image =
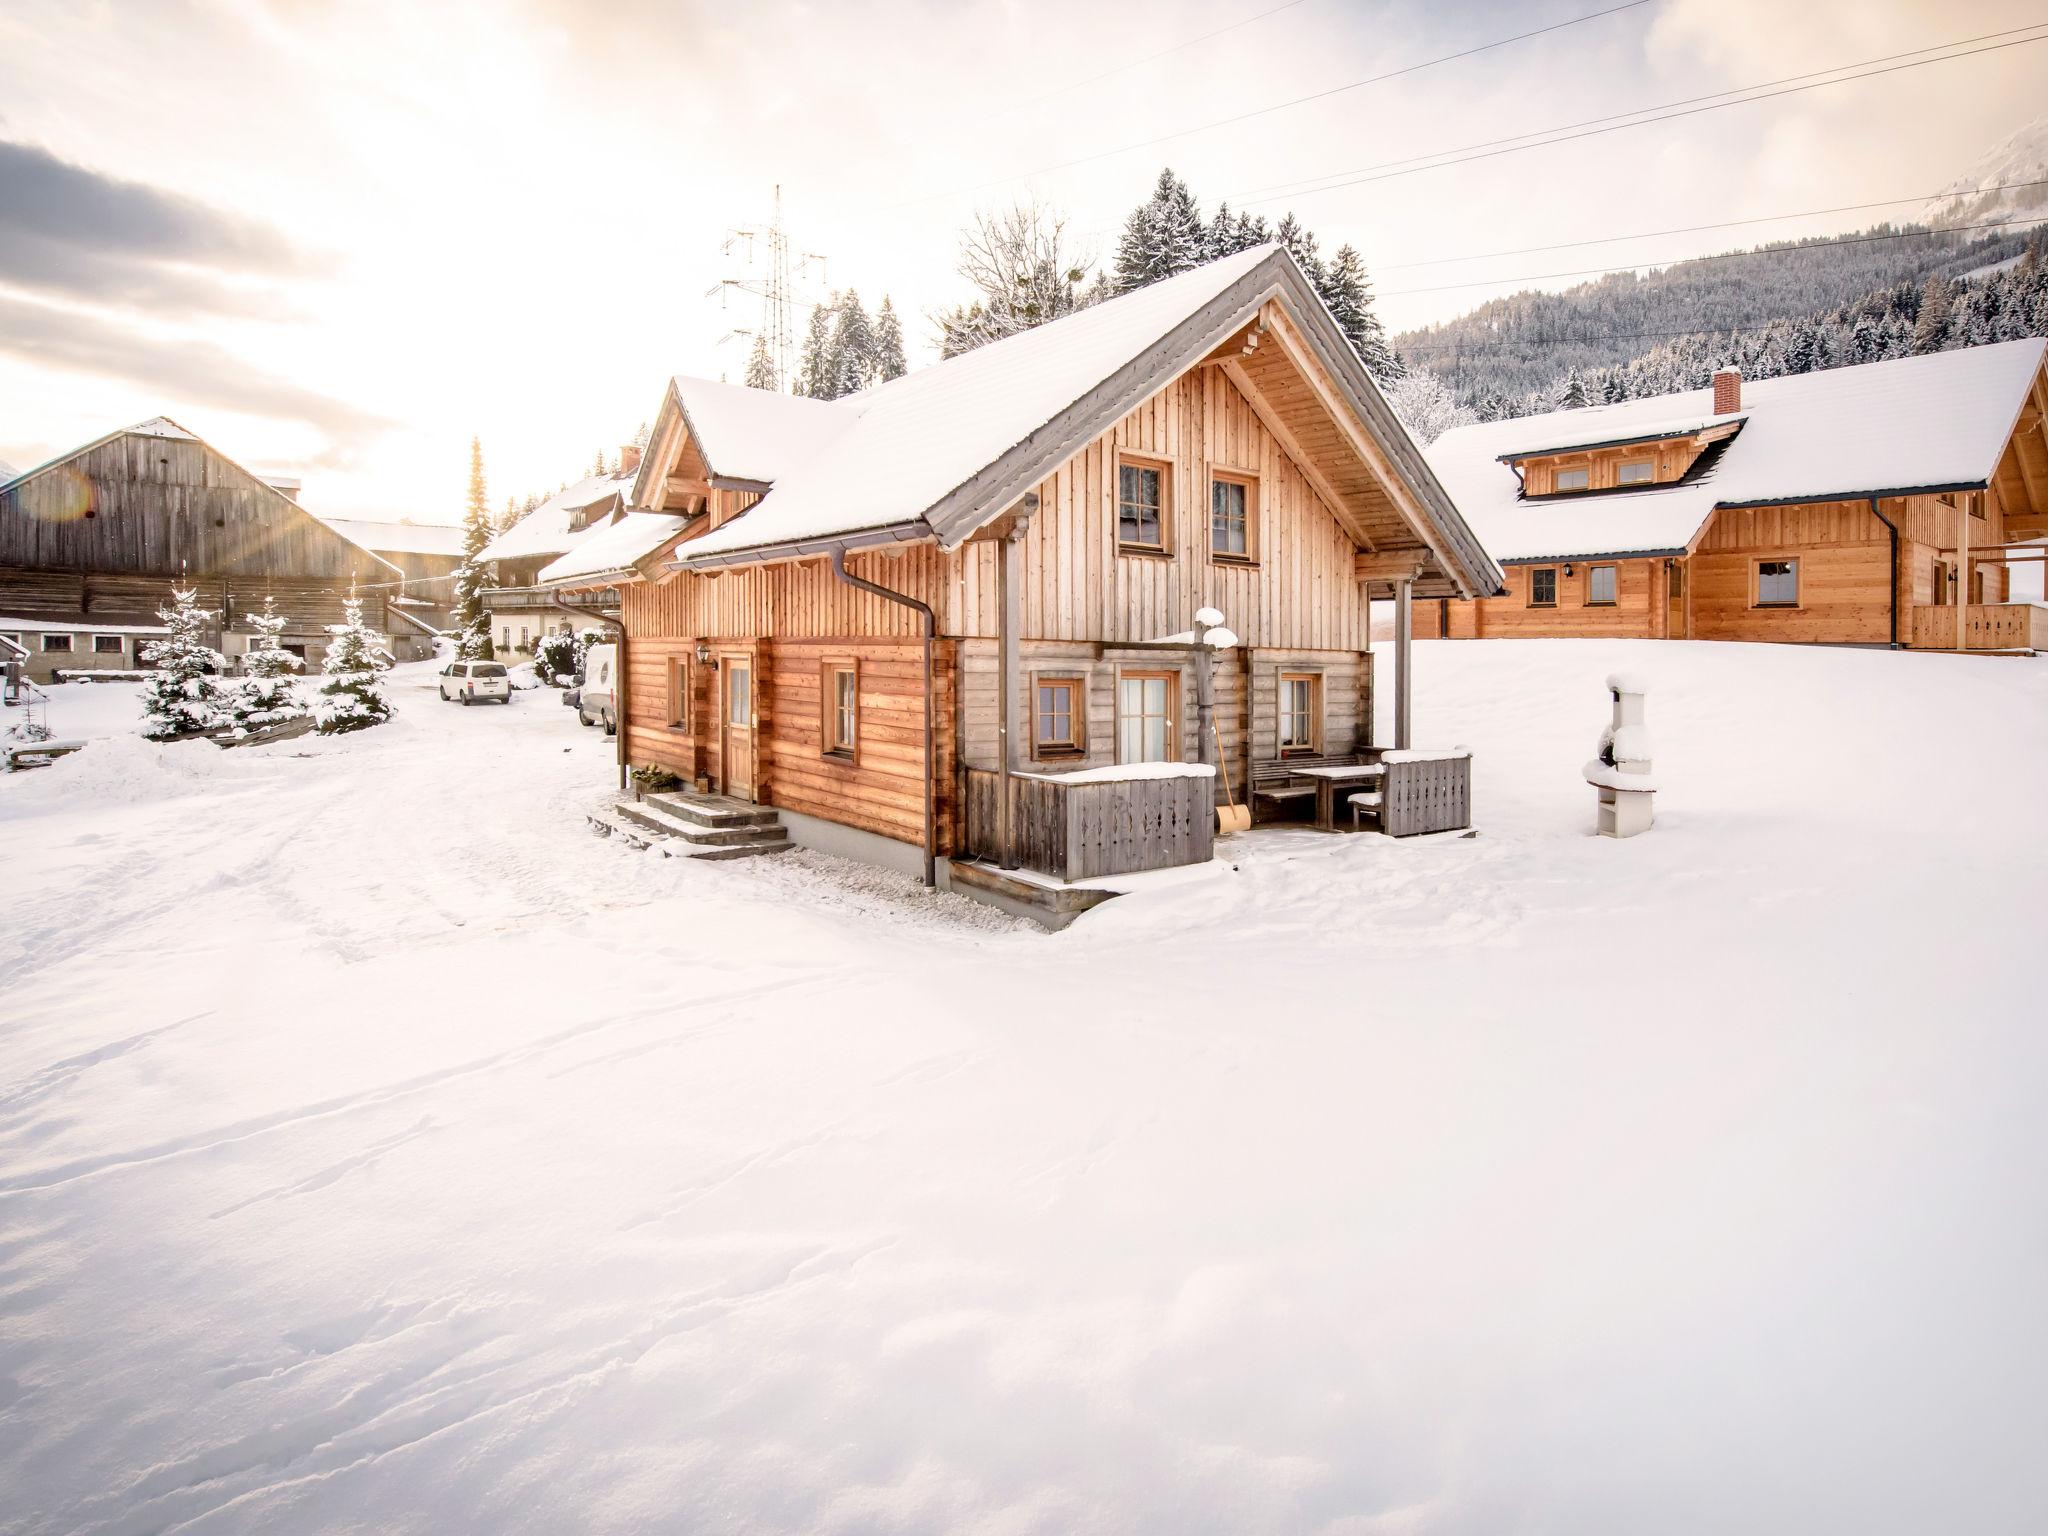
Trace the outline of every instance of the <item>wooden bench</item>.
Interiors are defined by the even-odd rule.
[[[1378,761],[1378,749],[1367,749],[1363,752],[1275,759],[1253,763],[1249,796],[1256,812],[1256,802],[1264,800],[1281,809],[1305,799],[1313,803],[1317,794],[1317,786],[1298,772],[1301,768],[1323,766],[1356,766]]]
[[[44,766],[58,757],[82,750],[86,745],[85,740],[44,740],[35,742],[9,744],[0,750],[7,771]]]

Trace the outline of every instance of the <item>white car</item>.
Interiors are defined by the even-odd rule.
[[[481,701],[496,701],[510,705],[512,691],[507,670],[504,665],[494,662],[454,662],[442,669],[439,686],[440,696],[444,701],[458,700],[465,706]]]

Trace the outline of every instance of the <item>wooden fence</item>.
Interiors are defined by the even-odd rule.
[[[1399,837],[1467,828],[1471,823],[1470,756],[1401,760],[1399,754],[1391,754],[1385,764],[1385,775],[1382,781],[1382,829],[1388,836]]]
[[[1973,651],[2048,649],[2048,606],[2026,603],[1970,604],[1965,615],[1966,646]],[[1955,650],[1958,609],[1953,605],[1913,607],[1911,614],[1910,646],[1916,649]]]
[[[1212,857],[1215,828],[1215,780],[1207,776],[1075,782],[1053,777],[1013,775],[1010,781],[1018,864],[1065,881],[1205,862]],[[1000,773],[969,767],[964,771],[964,855],[995,862],[1001,858]]]

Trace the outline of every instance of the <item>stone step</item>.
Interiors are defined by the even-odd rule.
[[[708,860],[725,860],[782,854],[792,851],[797,845],[787,839],[786,830],[778,828],[782,835],[779,840],[713,847],[693,847],[685,856],[693,859]]]
[[[696,847],[710,848],[787,840],[788,832],[770,812],[768,822],[706,825],[676,814],[664,807],[650,802],[619,801],[614,808],[616,815],[645,830],[684,841]]]
[[[671,792],[659,792],[644,796],[639,804],[710,829],[740,826],[769,826],[779,824],[779,814],[771,807],[761,807],[724,797],[702,797]]]

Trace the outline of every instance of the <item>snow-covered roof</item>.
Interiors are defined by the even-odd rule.
[[[414,522],[408,519],[392,521],[355,519],[323,516],[319,519],[349,540],[376,553],[405,553],[460,557],[465,551],[465,535],[462,526]]]
[[[481,557],[488,560],[528,558],[533,556],[562,554],[596,530],[592,527],[571,532],[570,524],[586,509],[609,498],[626,496],[633,486],[634,474],[589,475],[547,499],[485,547]]]
[[[168,634],[166,626],[104,623],[82,614],[76,618],[20,618],[0,616],[0,630],[19,632],[35,631],[59,633],[89,633],[145,635]]]
[[[755,508],[689,545],[690,557],[870,530],[913,520],[1054,417],[1101,385],[1147,347],[1274,254],[1275,247],[1261,245],[831,403],[845,419],[839,430],[799,461]]]
[[[125,429],[129,434],[177,440],[199,441],[195,434],[188,431],[166,417],[156,417]]]
[[[14,468],[4,460],[0,460],[0,484],[3,484],[15,477],[16,472]]]
[[[596,530],[538,573],[538,581],[543,584],[626,570],[661,547],[687,526],[689,519],[678,514],[634,512]]]
[[[1504,452],[1503,458],[1528,457],[1595,447],[1690,436],[1744,419],[1746,411],[1722,415],[1687,415],[1652,421],[1629,421],[1623,426],[1608,418],[1594,423],[1582,419],[1597,414],[1585,408],[1523,419],[1556,423],[1556,428],[1542,442]]]
[[[670,383],[690,433],[712,476],[769,482],[780,482],[832,440],[855,418],[842,401],[826,401],[677,375]]]
[[[1743,426],[1707,471],[1680,483],[1634,491],[1523,499],[1519,477],[1501,457],[1582,443],[1655,435],[1661,425],[1686,419],[1715,424],[1711,389],[1463,427],[1443,434],[1425,452],[1432,468],[1494,560],[1510,561],[1683,551],[1717,506],[1836,499],[1984,485],[1994,473],[2048,344],[2034,339],[1743,383]]]

